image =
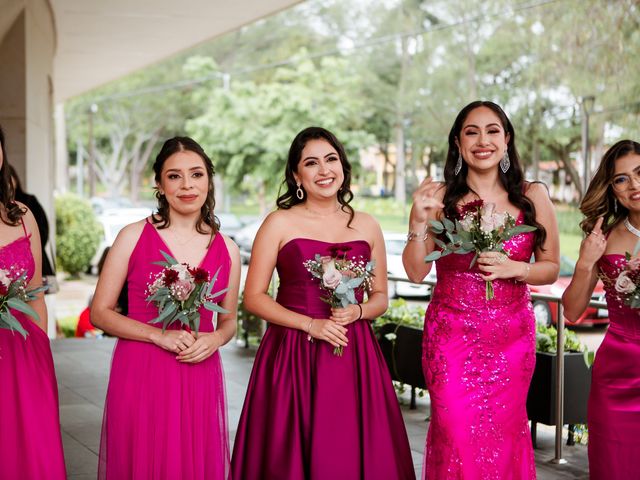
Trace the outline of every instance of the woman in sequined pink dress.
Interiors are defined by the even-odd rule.
[[[14,309],[10,311],[28,334],[26,338],[12,330],[0,328],[0,480],[38,480],[42,479],[63,480],[66,476],[59,421],[57,385],[49,340],[46,333],[47,315],[43,294],[29,304],[40,317],[37,321]],[[30,288],[42,286],[41,267],[41,245],[36,221],[31,212],[22,205],[14,202],[14,193],[10,182],[6,159],[3,133],[0,128],[0,269],[27,273]]]
[[[588,188],[580,207],[585,217],[580,226],[587,235],[583,241],[572,281],[563,295],[565,317],[570,320],[576,320],[587,307],[599,276],[604,281],[610,324],[602,344],[597,351],[592,371],[592,383],[588,406],[589,456],[590,479],[595,480],[640,479],[640,310],[627,307],[616,289],[617,277],[627,264],[625,252],[633,252],[640,238],[640,143],[629,140],[622,140],[613,145],[606,153]]]
[[[536,232],[517,235],[504,244],[508,255],[491,252],[480,254],[476,266],[469,268],[474,253],[459,255],[453,254],[437,260],[437,284],[426,314],[423,341],[423,367],[431,402],[431,419],[424,457],[423,478],[434,480],[460,479],[469,480],[535,479],[535,466],[526,410],[526,399],[535,361],[535,323],[527,284],[548,284],[557,278],[559,267],[559,241],[553,207],[543,184],[525,182],[516,147],[514,129],[503,110],[493,102],[477,101],[466,106],[458,115],[449,134],[449,147],[444,171],[445,183],[437,183],[427,178],[414,193],[410,220],[408,241],[403,254],[403,262],[409,278],[415,282],[422,281],[433,265],[424,262],[424,257],[436,248],[432,235],[426,233],[429,220],[458,217],[461,206],[475,200],[494,203],[497,211],[510,213],[518,222],[537,227]],[[485,280],[493,280],[495,295],[491,301],[486,299]],[[533,253],[536,262],[529,263]]]

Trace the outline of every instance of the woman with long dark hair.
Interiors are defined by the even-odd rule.
[[[597,352],[592,370],[592,382],[588,406],[589,454],[590,478],[594,480],[620,480],[640,477],[640,444],[637,439],[640,434],[640,310],[631,308],[624,301],[625,295],[635,287],[626,274],[622,274],[631,262],[639,269],[638,256],[628,261],[625,254],[634,252],[640,240],[640,143],[630,140],[620,140],[605,153],[580,205],[584,218],[580,225],[586,235],[581,245],[579,256],[571,282],[563,295],[564,315],[569,320],[576,320],[587,307],[599,277],[604,283],[610,324],[604,339]]]
[[[98,478],[118,480],[128,478],[163,479],[228,479],[229,451],[223,372],[218,350],[235,335],[240,268],[240,259],[238,247],[221,232],[214,213],[213,164],[199,145],[189,137],[175,137],[165,142],[154,163],[158,212],[149,218],[127,226],[119,234],[109,252],[99,279],[91,309],[92,321],[95,326],[119,338],[114,351],[103,422]],[[163,331],[158,324],[148,323],[159,315],[156,303],[147,301],[149,284],[162,269],[163,251],[181,263],[207,270],[211,279],[218,272],[212,292],[219,292],[228,286],[228,291],[213,298],[228,312],[218,314],[215,323],[212,312],[200,306],[200,323],[198,332],[172,325]],[[124,316],[116,311],[118,296],[126,279],[128,286],[128,314]]]
[[[328,479],[402,480],[415,478],[407,436],[388,370],[369,322],[385,312],[388,304],[385,247],[380,227],[372,217],[351,207],[350,166],[343,147],[333,134],[319,127],[310,127],[300,132],[293,140],[285,169],[284,192],[277,200],[278,209],[267,217],[255,239],[244,294],[246,308],[269,323],[256,356],[235,441],[231,477],[236,480],[277,479],[281,480]],[[324,301],[320,283],[305,267],[306,262],[322,257],[329,266],[336,257],[353,261],[375,260],[374,279],[365,303],[361,292],[356,293],[357,303],[333,309]],[[267,293],[274,269],[278,271],[280,281],[276,301]],[[342,348],[342,356],[336,355],[336,348]]]
[[[409,278],[415,282],[422,281],[433,265],[424,258],[439,247],[435,240],[448,242],[444,237],[439,239],[428,229],[430,220],[461,219],[461,214],[470,203],[486,205],[486,212],[500,212],[495,218],[510,214],[518,223],[537,227],[535,232],[518,234],[504,244],[505,252],[485,252],[480,254],[475,264],[470,267],[474,253],[447,255],[437,260],[437,283],[425,317],[423,348],[423,367],[431,401],[431,421],[426,445],[423,475],[428,479],[460,478],[469,479],[492,478],[535,479],[535,467],[526,411],[526,398],[535,362],[535,322],[527,284],[550,284],[557,278],[559,267],[559,241],[553,207],[546,189],[542,184],[525,182],[516,145],[514,128],[502,109],[493,102],[476,101],[463,108],[451,128],[443,184],[426,179],[414,193],[409,225],[408,241],[403,254],[403,262]],[[486,281],[493,282],[494,294],[492,300],[486,291]],[[533,254],[536,262],[529,263]]]
[[[66,478],[59,422],[57,385],[47,330],[47,312],[42,292],[29,304],[38,315],[38,319],[31,318],[25,314],[13,309],[9,310],[26,333],[26,337],[6,328],[0,328],[0,478],[10,480],[26,479],[30,480],[43,479],[62,480]],[[26,273],[29,280],[28,289],[42,286],[40,239],[36,219],[24,205],[14,202],[14,189],[10,181],[9,168],[6,155],[4,135],[0,127],[0,295],[5,296],[9,282]]]

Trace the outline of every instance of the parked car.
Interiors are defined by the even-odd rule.
[[[561,296],[570,283],[574,272],[575,262],[568,257],[562,255],[560,259],[560,267],[559,278],[552,285],[530,285],[530,289],[532,293],[540,293]],[[533,300],[533,307],[537,322],[547,326],[552,324],[557,324],[558,316],[558,307],[556,302],[548,302],[544,300]],[[589,306],[584,313],[574,322],[570,322],[565,319],[567,325],[602,325],[610,323],[609,322],[607,309],[597,309]],[[604,300],[604,287],[601,281],[598,281],[592,295],[592,300]]]
[[[235,241],[240,250],[241,256],[243,263],[248,263],[250,256],[254,239],[264,219],[261,218],[247,224],[237,231],[235,237]]]
[[[238,216],[232,213],[228,212],[221,213],[216,213],[216,217],[220,220],[220,227],[221,232],[228,236],[235,241],[236,235],[243,225]]]
[[[110,208],[103,211],[97,218],[98,222],[103,226],[103,236],[96,252],[91,262],[90,267],[91,273],[98,274],[98,265],[104,260],[107,250],[113,243],[118,233],[128,224],[133,223],[149,216],[153,213],[152,209],[143,207],[138,208]]]
[[[408,279],[402,263],[402,254],[406,241],[406,235],[399,233],[389,233],[385,232],[384,237],[386,249],[388,275],[392,277]],[[401,297],[418,297],[426,300],[430,296],[431,288],[427,285],[416,284],[407,282],[393,281],[389,281],[388,292],[390,298]],[[436,279],[430,274],[429,278]]]

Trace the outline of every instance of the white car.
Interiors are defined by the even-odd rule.
[[[388,277],[408,279],[402,263],[402,254],[406,241],[406,234],[385,232],[384,237],[386,249]],[[416,284],[408,282],[393,281],[389,281],[388,292],[390,298],[401,297],[419,297],[425,299],[430,298],[431,287],[427,285]],[[432,268],[427,278],[435,280],[435,268]]]

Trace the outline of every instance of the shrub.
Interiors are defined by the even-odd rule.
[[[102,228],[96,219],[95,214],[88,202],[73,194],[66,194],[55,199],[56,222],[56,238],[57,262],[62,269],[73,276],[87,269],[98,247],[102,233]]]

